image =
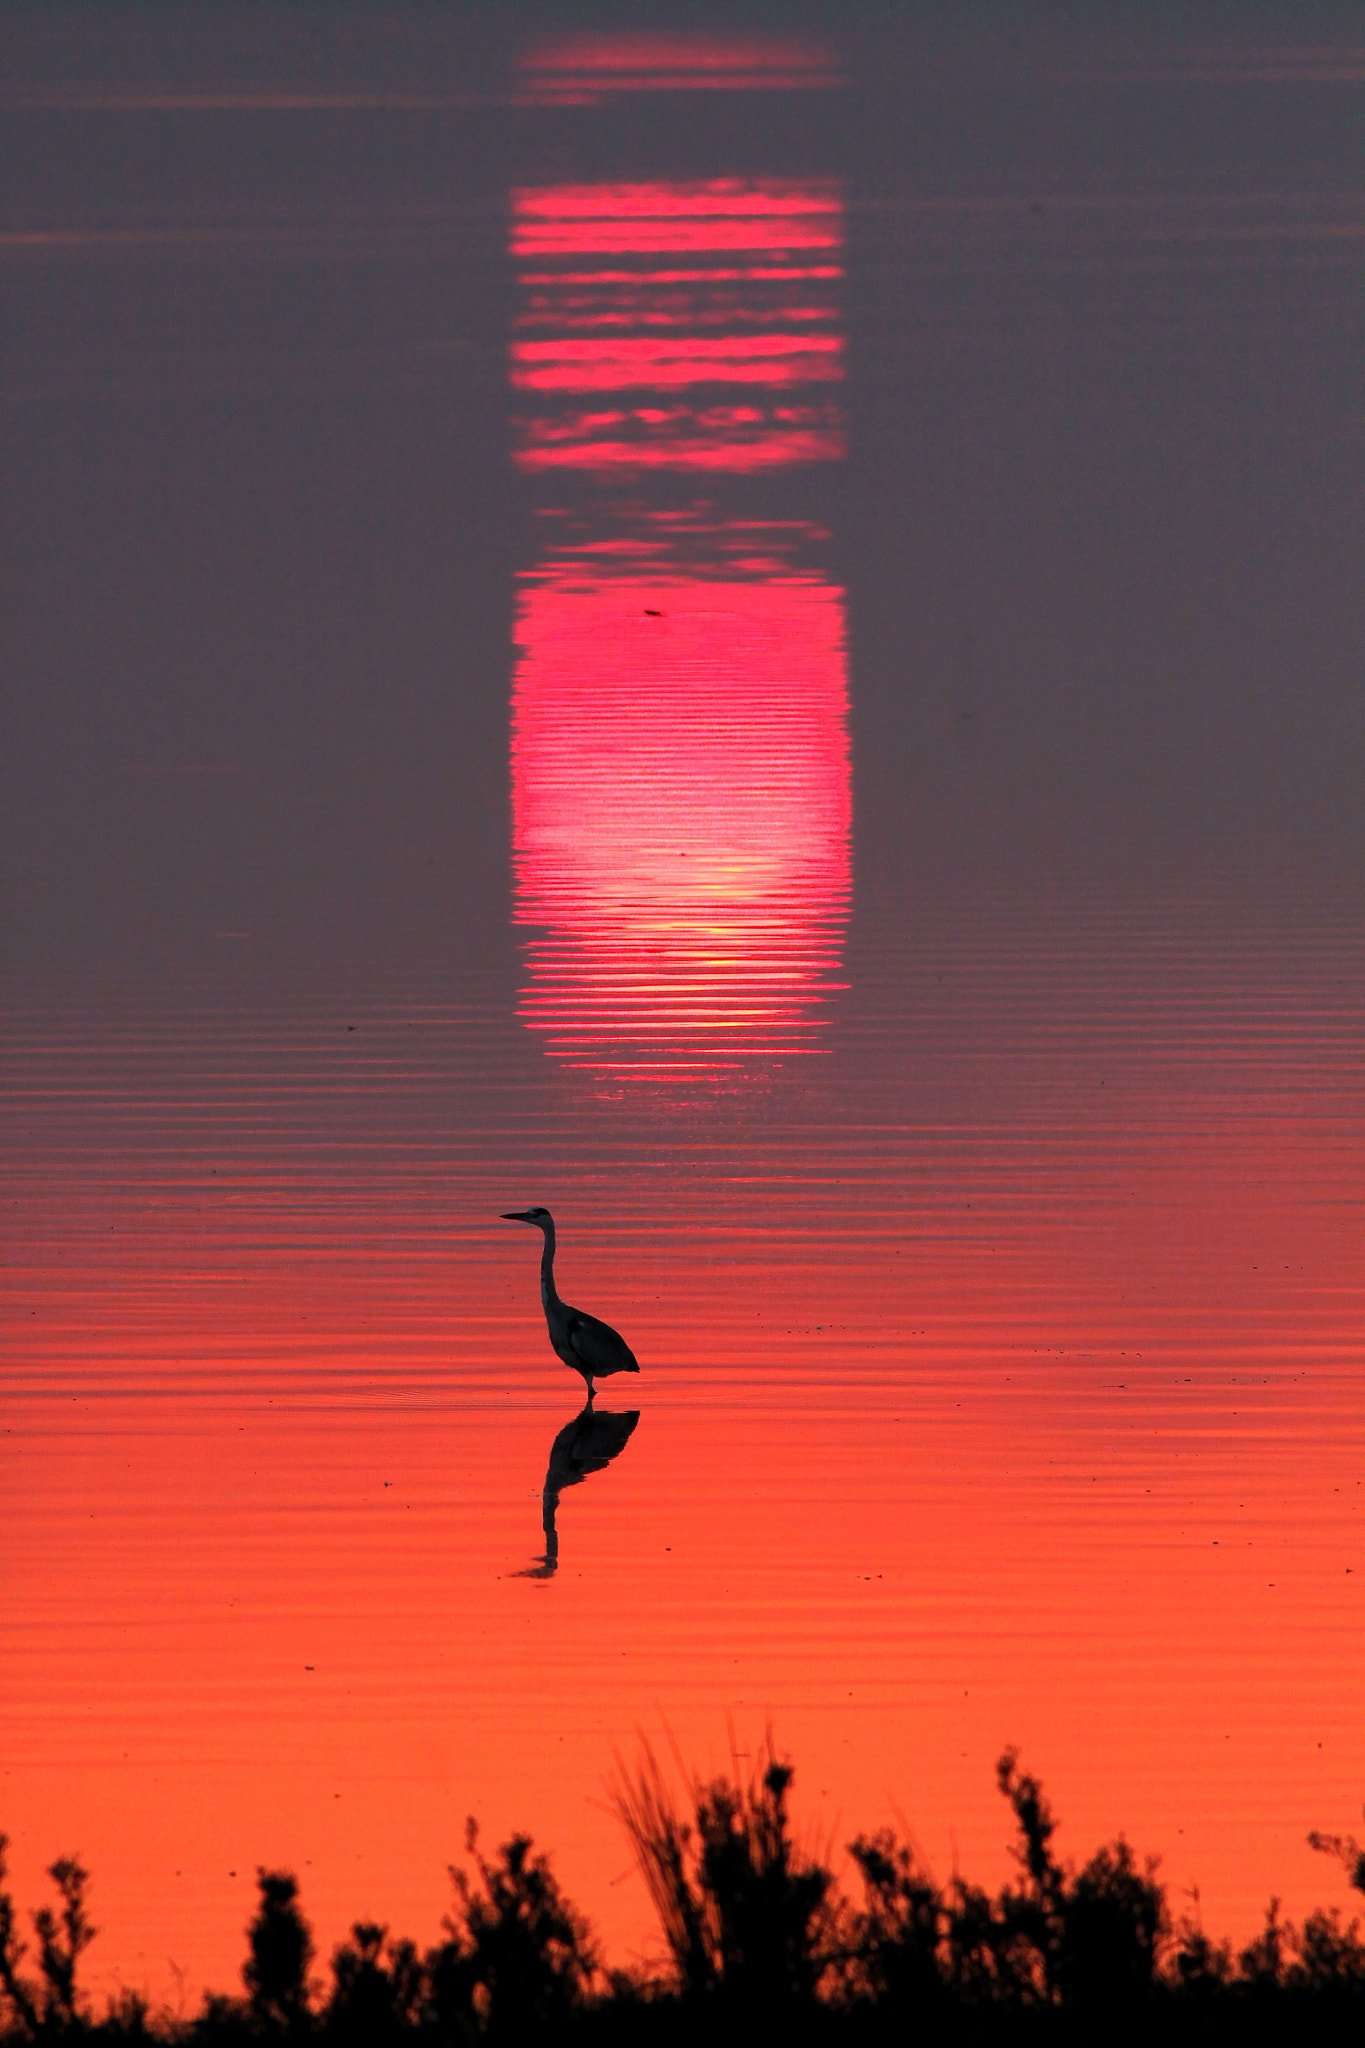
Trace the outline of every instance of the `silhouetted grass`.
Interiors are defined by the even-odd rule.
[[[621,1773],[614,1794],[615,1809],[632,1844],[670,1951],[676,1994],[690,2004],[706,2003],[744,2012],[781,2013],[793,2007],[810,2007],[835,1980],[843,1958],[841,1915],[832,1873],[794,1843],[786,1804],[793,1769],[775,1755],[769,1742],[765,1761],[745,1784],[721,1778],[690,1783],[691,1819],[679,1812],[654,1754],[647,1744],[637,1773]]]
[[[1015,1875],[994,1894],[958,1876],[942,1887],[891,1828],[849,1844],[857,1892],[842,1888],[826,1857],[794,1835],[788,1804],[793,1768],[768,1745],[749,1777],[688,1778],[677,1795],[647,1744],[635,1770],[619,1769],[612,1797],[658,1915],[668,1961],[653,1973],[606,1972],[588,1922],[563,1895],[547,1858],[522,1834],[485,1856],[471,1821],[441,1941],[425,1952],[376,1923],[358,1922],[332,1955],[328,1983],[313,1976],[314,1946],[292,1873],[261,1869],[239,1996],[209,1995],[192,2021],[156,2013],[126,1991],[97,2018],[78,1988],[79,1960],[96,1934],[87,1910],[88,1872],[73,1858],[50,1866],[59,1902],[31,1913],[32,1941],[20,1934],[0,1840],[0,2042],[150,2041],[230,2048],[236,2043],[441,2044],[551,2042],[683,2044],[751,2041],[768,2028],[788,2039],[864,2043],[1124,2040],[1158,2035],[1175,2043],[1359,2033],[1365,2018],[1365,1939],[1335,1907],[1290,1924],[1272,1899],[1261,1934],[1237,1955],[1187,1916],[1174,1924],[1154,1859],[1139,1862],[1122,1836],[1077,1868],[1055,1856],[1055,1820],[1041,1785],[1008,1750],[996,1770],[1015,1823]],[[1351,1886],[1365,1894],[1365,1852],[1353,1838],[1313,1833],[1311,1845],[1340,1862]]]

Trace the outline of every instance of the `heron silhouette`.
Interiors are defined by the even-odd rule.
[[[559,1547],[556,1516],[562,1491],[582,1483],[590,1475],[604,1469],[624,1449],[639,1420],[639,1411],[595,1411],[591,1401],[557,1433],[551,1448],[542,1494],[542,1520],[545,1542],[544,1561],[518,1575],[539,1578],[552,1577],[558,1569]]]
[[[556,1246],[555,1222],[549,1209],[537,1205],[522,1212],[501,1212],[503,1220],[515,1220],[540,1228],[544,1236],[541,1264],[541,1297],[552,1347],[559,1358],[586,1380],[589,1406],[594,1399],[594,1380],[622,1372],[639,1373],[639,1364],[623,1338],[610,1325],[565,1303],[556,1292],[553,1269]]]

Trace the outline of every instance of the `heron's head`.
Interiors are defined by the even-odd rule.
[[[542,1228],[553,1223],[551,1212],[543,1206],[535,1206],[520,1212],[502,1212],[502,1219],[519,1221]]]

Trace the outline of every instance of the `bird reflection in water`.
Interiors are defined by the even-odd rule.
[[[591,1474],[603,1469],[622,1452],[639,1422],[639,1410],[616,1412],[595,1409],[591,1397],[581,1411],[557,1433],[552,1445],[543,1488],[543,1524],[545,1544],[544,1561],[517,1575],[539,1578],[551,1578],[558,1569],[559,1538],[555,1519],[562,1491],[582,1483]]]

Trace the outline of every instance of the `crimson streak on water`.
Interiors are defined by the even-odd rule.
[[[580,473],[578,505],[541,505],[548,542],[518,591],[512,752],[516,917],[530,931],[521,1015],[555,1054],[591,1068],[708,1069],[814,1047],[822,995],[835,983],[849,898],[850,772],[843,594],[821,561],[826,534],[812,521],[756,516],[732,502],[738,480],[841,458],[843,347],[836,314],[843,217],[837,187],[825,181],[719,179],[528,188],[514,194],[514,241],[522,292],[510,368],[518,401],[516,460],[534,481]]]
[[[716,179],[696,182],[575,185],[520,190],[514,195],[513,234],[523,293],[512,349],[512,386],[536,401],[517,418],[517,461],[523,469],[714,471],[736,473],[841,457],[844,449],[841,417],[833,391],[844,369],[834,290],[841,273],[842,217],[837,187],[826,181]]]

